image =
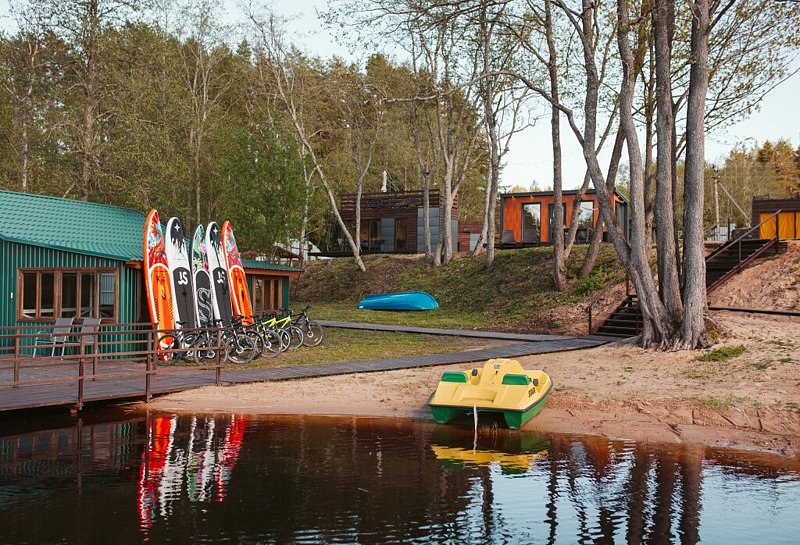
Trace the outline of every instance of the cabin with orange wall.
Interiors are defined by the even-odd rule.
[[[554,215],[554,191],[539,192],[511,193],[501,194],[500,219],[501,245],[535,244],[552,242],[549,222],[541,219]],[[582,222],[576,239],[581,243],[589,240],[599,217],[599,207],[595,190],[588,190],[582,198],[580,206],[585,210],[578,220]],[[617,220],[628,237],[628,201],[622,194],[615,190],[613,200]],[[569,227],[570,219],[576,204],[577,190],[563,190],[564,220],[565,228]]]

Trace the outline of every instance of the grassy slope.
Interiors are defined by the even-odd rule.
[[[586,246],[576,246],[568,263],[569,289],[561,293],[553,291],[550,272],[552,248],[546,247],[498,252],[492,268],[488,270],[484,267],[482,257],[461,257],[442,267],[433,268],[417,257],[367,256],[364,260],[368,270],[361,273],[350,260],[339,259],[309,263],[305,274],[293,285],[291,295],[295,305],[308,302],[314,308],[312,315],[321,319],[335,319],[416,325],[491,329],[497,327],[505,329],[552,330],[561,328],[563,324],[549,311],[565,305],[577,304],[596,291],[624,280],[624,273],[611,246],[604,243],[595,271],[589,277],[578,280],[576,276],[584,257]],[[355,304],[368,293],[417,290],[430,292],[439,301],[440,309],[423,313],[358,311]]]
[[[484,339],[469,339],[454,337],[439,337],[406,333],[362,331],[339,329],[327,329],[322,344],[317,347],[290,350],[274,358],[263,357],[253,361],[245,367],[240,366],[236,368],[263,368],[352,361],[367,359],[381,359],[472,350],[498,344]]]

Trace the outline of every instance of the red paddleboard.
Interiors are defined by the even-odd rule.
[[[233,232],[232,227],[229,221],[224,221],[222,228],[223,249],[225,257],[225,266],[227,267],[232,304],[234,313],[244,317],[244,323],[248,325],[253,323],[252,316],[252,307],[246,278],[238,247]]]
[[[143,266],[145,277],[145,289],[152,322],[156,322],[160,337],[164,330],[170,330],[175,329],[173,309],[173,293],[165,248],[164,234],[157,211],[153,209],[148,214],[145,224],[143,244]],[[172,339],[167,337],[162,340],[160,349],[169,349],[172,345]],[[165,360],[169,359],[169,354],[162,353],[161,358]]]

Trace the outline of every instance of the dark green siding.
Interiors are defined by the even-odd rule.
[[[279,276],[278,278],[281,280],[282,284],[281,283],[282,289],[281,287],[282,300],[281,304],[282,308],[289,308],[289,276]],[[254,275],[247,275],[246,277],[248,286],[248,290],[252,298],[253,288],[253,281]],[[263,278],[276,278],[275,276],[266,276]]]
[[[138,277],[143,273],[141,271],[125,267],[123,262],[114,260],[32,246],[0,241],[0,314],[0,326],[11,326],[17,324],[16,316],[17,300],[17,271],[21,268],[107,268],[119,270],[118,319],[119,323],[131,323],[136,321],[140,298]]]

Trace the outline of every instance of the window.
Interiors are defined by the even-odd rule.
[[[380,251],[382,240],[380,240],[380,220],[374,219],[372,220],[362,220],[360,228],[360,243],[362,251]]]
[[[395,251],[404,251],[408,248],[406,246],[407,238],[407,220],[404,218],[397,218],[395,221]]]
[[[592,229],[594,226],[594,212],[593,203],[589,201],[581,201],[580,204],[580,213],[578,219],[578,228],[583,229]]]
[[[554,230],[555,213],[555,209],[554,204],[548,204],[548,215],[549,219],[548,228],[548,238],[552,243]],[[566,224],[566,204],[562,202],[562,229]]]
[[[252,285],[251,299],[254,314],[261,314],[267,311],[281,309],[283,305],[283,277],[261,276],[255,276]]]
[[[540,242],[541,224],[541,203],[529,203],[522,206],[522,214],[523,218],[522,225],[522,242]]]
[[[43,270],[19,270],[17,293],[21,294],[18,311],[18,320],[42,320],[46,321],[62,317],[73,317],[77,318],[96,317],[116,320],[117,296],[117,272],[112,270],[41,269]]]

